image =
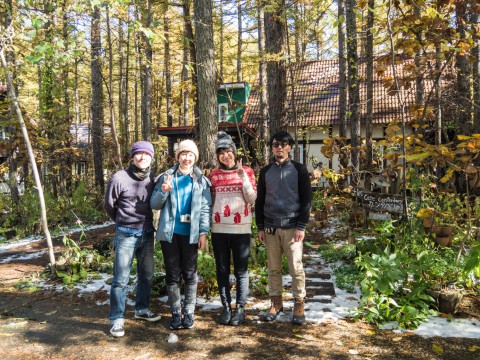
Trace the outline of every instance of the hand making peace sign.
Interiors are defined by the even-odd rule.
[[[242,159],[240,158],[237,162],[237,169],[236,171],[239,176],[243,176],[245,172],[245,171],[242,164]]]
[[[164,183],[162,185],[162,191],[164,194],[171,190],[173,187],[172,188],[172,183],[173,175],[168,173],[164,179]]]

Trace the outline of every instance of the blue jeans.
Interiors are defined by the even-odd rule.
[[[229,283],[230,269],[230,258],[233,257],[234,273],[236,280],[236,301],[237,305],[245,305],[249,292],[248,258],[250,254],[250,234],[238,234],[212,233],[212,243],[216,264],[217,280],[220,298],[223,305],[225,306],[231,303],[230,282]]]
[[[110,293],[110,313],[109,317],[111,324],[118,323],[123,323],[125,309],[126,291],[126,286],[128,285],[131,267],[135,256],[137,260],[137,286],[135,308],[136,312],[149,308],[150,296],[154,271],[154,262],[153,258],[154,244],[154,228],[140,229],[126,227],[117,225],[115,234],[114,243],[115,254],[114,261],[114,275]]]

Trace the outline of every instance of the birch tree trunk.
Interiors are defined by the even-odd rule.
[[[5,56],[4,51],[4,45],[0,43],[0,59],[5,72],[7,83],[8,93],[12,101],[12,105],[14,109],[18,119],[27,150],[28,155],[33,173],[36,187],[37,188],[40,205],[41,215],[41,222],[43,231],[46,237],[49,255],[50,264],[53,270],[55,266],[55,259],[52,241],[48,226],[47,215],[47,209],[46,209],[42,183],[39,175],[34,153],[30,141],[29,136],[14,88],[14,86]]]

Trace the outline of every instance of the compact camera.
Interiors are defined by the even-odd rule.
[[[186,214],[184,215],[180,215],[180,222],[185,223],[190,223],[191,221],[191,216],[190,214]]]

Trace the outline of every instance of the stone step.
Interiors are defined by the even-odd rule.
[[[322,272],[320,273],[316,273],[314,278],[310,278],[307,274],[307,279],[305,280],[310,281],[308,280],[316,282],[324,280],[328,280],[331,279],[331,275],[330,273],[326,273]]]
[[[320,298],[322,299],[314,298],[309,296],[308,291],[307,293],[306,306],[308,306],[308,303],[318,303],[327,304],[331,304],[332,300],[330,299]]]
[[[306,282],[306,284],[307,292],[312,293],[315,295],[320,295],[335,296],[335,291],[334,284],[331,282],[319,281],[313,281],[309,278]]]

